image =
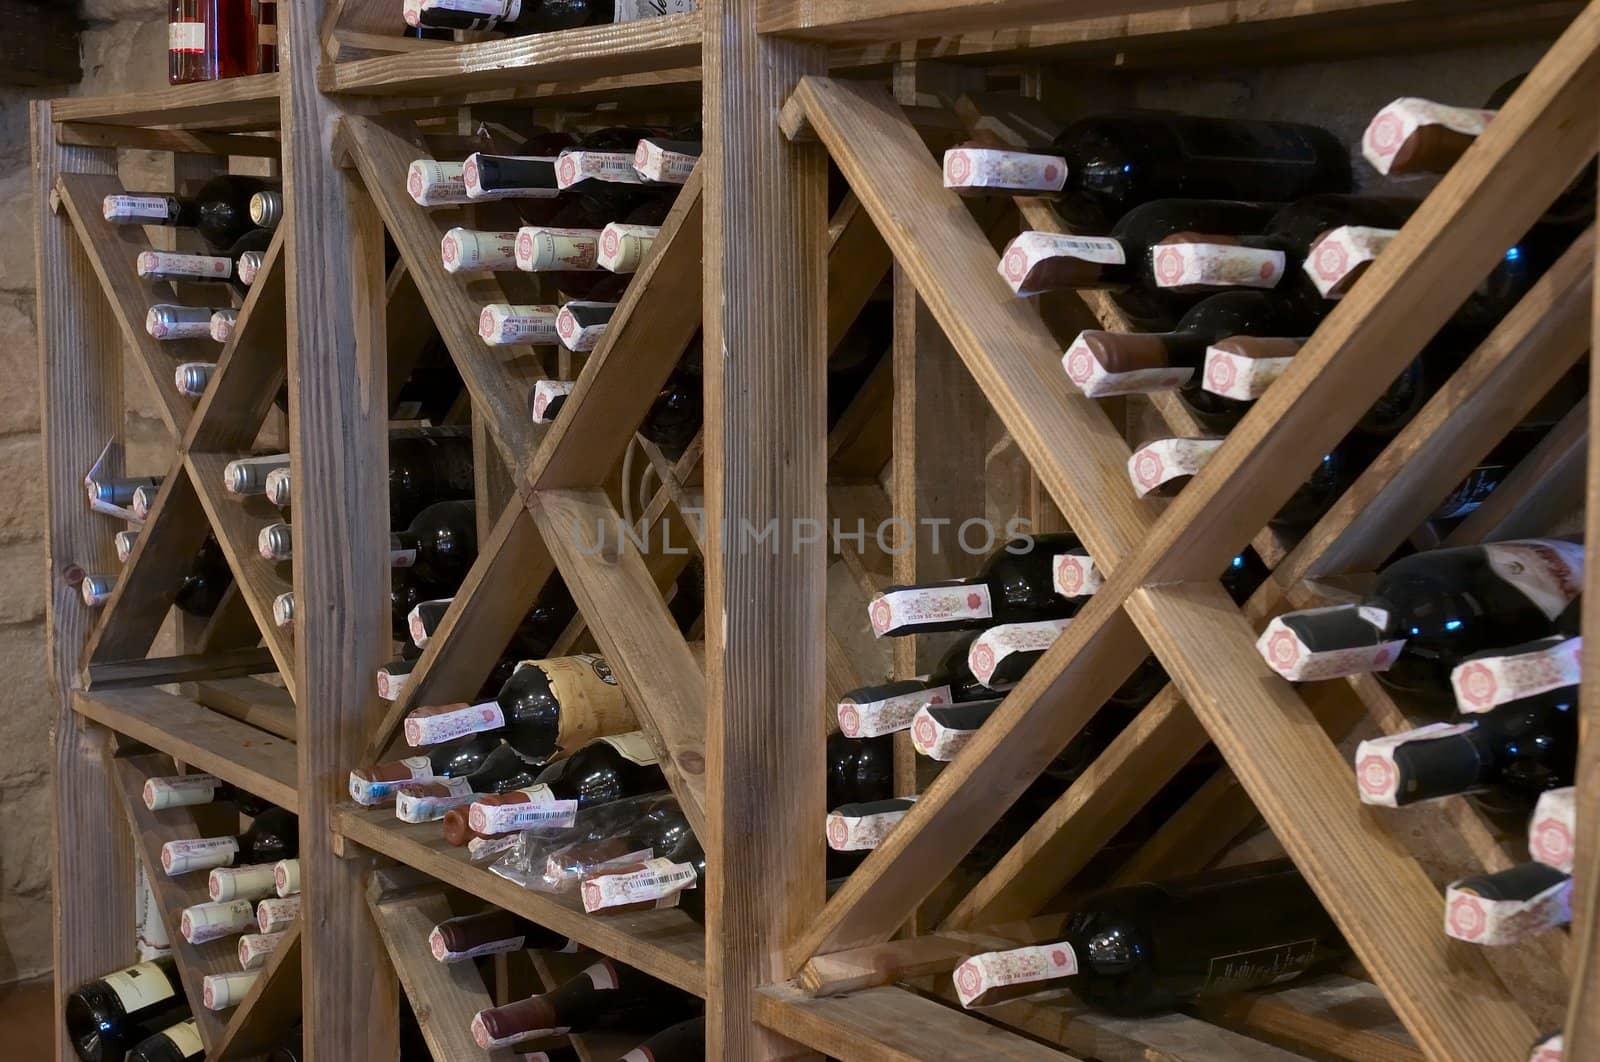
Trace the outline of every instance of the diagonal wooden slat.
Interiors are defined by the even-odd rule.
[[[1584,500],[1588,442],[1589,397],[1585,397],[1553,427],[1498,488],[1443,540],[1445,546],[1528,537],[1548,532],[1561,518],[1581,509]]]
[[[257,1056],[281,1042],[287,1029],[298,1019],[301,1007],[302,965],[300,952],[301,922],[296,918],[286,937],[269,957],[257,981],[243,1000],[228,1015],[228,1021],[211,1056],[214,1062],[236,1062]]]
[[[283,232],[277,232],[264,255],[263,264],[239,312],[234,332],[216,359],[217,367],[207,391],[196,406],[194,421],[182,444],[188,451],[229,451],[245,449],[254,441],[286,378],[285,340],[286,316],[286,267],[284,263]]]
[[[696,835],[705,838],[705,677],[675,625],[639,552],[623,540],[621,521],[606,495],[599,490],[535,491],[527,505],[574,598],[621,685],[641,727],[656,748],[663,771]]]

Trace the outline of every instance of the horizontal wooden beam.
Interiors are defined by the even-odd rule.
[[[269,650],[253,647],[222,652],[98,662],[89,664],[84,670],[82,689],[89,691],[100,692],[130,688],[140,688],[212,678],[230,678],[269,673],[277,668]]]
[[[83,146],[276,159],[281,155],[281,142],[274,136],[245,135],[176,129],[150,129],[137,126],[103,124],[92,122],[76,122],[57,127],[57,143]]]
[[[1063,13],[1060,0],[765,0],[757,24],[762,33],[831,42],[902,39],[1049,21]],[[1148,11],[1189,7],[1169,0],[1082,0],[1074,5],[1074,13],[1083,17],[1126,16]]]
[[[212,128],[246,129],[275,127],[279,122],[280,84],[279,74],[263,74],[112,95],[57,98],[51,102],[51,116],[56,123],[86,122],[111,125],[170,127],[197,129]]]

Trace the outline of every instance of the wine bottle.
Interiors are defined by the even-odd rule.
[[[167,304],[156,304],[148,308],[145,321],[146,334],[159,341],[175,341],[212,337],[211,323],[214,315],[221,312],[210,307]]]
[[[968,654],[968,668],[975,678],[984,685],[996,691],[1003,691],[1015,686],[1053,644],[1070,622],[1069,618],[1018,623],[1002,624],[983,631],[971,644]]]
[[[1537,862],[1531,862],[1498,872],[1471,876],[1452,883],[1446,890],[1445,933],[1452,938],[1483,946],[1501,946],[1519,943],[1540,933],[1571,923],[1571,876]]]
[[[570,749],[577,749],[596,737],[628,733],[638,727],[607,662],[597,655],[581,655],[527,662],[512,675],[494,700],[476,705],[459,704],[420,709],[407,716],[404,727],[407,743],[413,747],[431,745],[470,733],[500,732],[516,751],[530,760],[544,761]]]
[[[161,855],[163,869],[170,876],[216,867],[258,863],[271,863],[297,854],[298,838],[298,824],[295,815],[280,808],[270,807],[255,816],[249,828],[242,835],[170,841],[163,845]]]
[[[526,272],[565,273],[600,270],[599,257],[602,231],[598,229],[561,227],[549,225],[523,226],[517,233],[515,252],[517,269]]]
[[[455,587],[466,574],[477,556],[477,528],[475,504],[469,500],[435,502],[421,510],[404,530],[391,535],[392,564],[409,569],[421,584],[431,587]]]
[[[444,835],[448,843],[463,846],[475,835],[486,836],[542,826],[571,825],[571,815],[585,808],[661,791],[667,788],[654,748],[641,732],[601,737],[539,771],[529,788],[475,801],[469,806],[451,809],[445,816]]]
[[[452,808],[470,803],[476,795],[504,793],[533,785],[538,768],[519,757],[511,747],[503,744],[487,754],[475,771],[451,778],[401,783],[395,791],[396,817],[408,823],[438,821]]]
[[[1528,826],[1530,856],[1537,861],[1569,874],[1573,872],[1575,853],[1576,821],[1576,789],[1572,787],[1548,790],[1540,796]]]
[[[151,1035],[134,1046],[126,1056],[127,1062],[190,1062],[203,1059],[205,1051],[196,1021],[192,1018],[187,1018]]]
[[[826,823],[826,836],[830,848],[836,851],[864,851],[875,849],[915,803],[916,797],[892,797],[886,799],[841,805],[829,811]]]
[[[396,789],[403,784],[461,777],[479,770],[489,755],[502,746],[503,742],[497,733],[473,735],[434,747],[425,754],[351,770],[349,780],[350,794],[357,803],[366,806],[377,806],[393,799]]]
[[[518,233],[486,231],[456,227],[449,230],[441,240],[441,257],[443,266],[448,273],[488,271],[493,272],[514,270],[518,268],[516,254]]]
[[[135,492],[141,487],[159,488],[165,477],[124,477],[115,478],[86,478],[85,483],[88,500],[91,508],[127,509],[131,505]]]
[[[705,1025],[704,1018],[700,1017],[678,1023],[656,1034],[620,1058],[619,1062],[702,1062],[706,1052]]]
[[[178,365],[175,371],[175,388],[183,396],[197,399],[203,396],[217,367],[215,363],[207,362],[185,362]]]
[[[213,249],[222,250],[230,247],[255,227],[251,219],[251,200],[258,194],[279,195],[266,180],[230,174],[214,177],[201,186],[191,198],[168,193],[141,193],[108,195],[102,203],[105,220],[120,224],[191,228]]]
[[[593,869],[584,876],[580,886],[580,897],[586,914],[611,915],[678,907],[687,893],[699,893],[704,863],[702,854],[696,862],[678,862],[670,858],[662,857],[608,864]]]
[[[1315,325],[1314,318],[1277,294],[1250,290],[1215,294],[1189,309],[1170,333],[1133,333],[1092,330],[1081,331],[1063,355],[1062,364],[1070,380],[1089,398],[1177,389],[1198,390],[1209,347],[1235,336],[1292,336],[1308,334]]]
[[[660,1020],[684,1005],[681,993],[625,965],[603,958],[549,993],[477,1012],[470,1025],[477,1044],[487,1050],[552,1035],[562,1031],[579,1034],[600,1027],[623,1026],[652,1018]]]
[[[1325,455],[1310,477],[1268,522],[1275,528],[1297,530],[1311,527],[1327,512],[1359,474],[1366,461],[1365,449],[1352,435]],[[1225,440],[1218,438],[1166,438],[1151,441],[1135,450],[1129,461],[1130,480],[1139,496],[1171,497],[1176,495],[1192,476],[1196,475]]]
[[[240,1004],[253,988],[261,973],[260,969],[243,972],[205,975],[202,982],[202,1003],[208,1010],[219,1011],[232,1008]]]
[[[685,357],[664,383],[639,429],[640,435],[671,453],[680,453],[692,440],[701,427],[703,384],[698,368],[698,358]],[[536,381],[529,394],[529,405],[533,422],[541,424],[554,423],[576,385],[576,381],[542,379]]]
[[[576,953],[581,947],[577,943],[536,923],[498,908],[491,908],[479,914],[450,918],[434,926],[428,937],[429,949],[438,962],[450,964],[490,955],[527,950],[542,950],[568,954]]]
[[[161,281],[210,281],[227,282],[242,295],[246,292],[261,262],[261,255],[270,243],[271,235],[263,230],[253,230],[237,240],[219,255],[202,255],[160,251],[142,251],[136,258],[136,272],[140,278]]]
[[[940,762],[950,762],[978,732],[982,725],[1003,701],[997,699],[948,705],[928,705],[918,710],[910,728],[913,747],[918,753]]]
[[[102,607],[113,593],[117,583],[117,577],[113,575],[85,574],[80,584],[79,589],[81,599],[86,606],[92,608]]]
[[[974,675],[969,666],[970,648],[982,632],[974,632],[953,643],[929,676],[864,687],[845,693],[836,710],[841,732],[848,737],[861,738],[879,736],[908,728],[917,711],[925,705],[991,699],[998,695]]]
[[[182,911],[180,917],[180,933],[189,944],[198,945],[244,933],[255,925],[255,915],[252,902],[246,899],[218,902],[205,902],[189,906]]]
[[[168,0],[169,11],[168,76],[170,84],[176,85],[241,76],[258,72],[259,58],[255,17],[249,0]]]
[[[511,36],[516,36],[574,28],[593,23],[610,22],[612,6],[599,0],[455,0],[405,0],[403,10],[408,26],[452,30],[483,31],[491,30]]]
[[[634,167],[639,142],[653,134],[652,130],[636,127],[608,127],[585,135],[576,147],[562,152],[557,162],[556,175],[560,187],[612,204],[634,203],[639,200],[644,179]]]
[[[287,931],[299,914],[303,900],[298,894],[285,897],[274,897],[262,899],[256,906],[256,923],[262,934],[269,934]]]
[[[213,902],[223,902],[241,899],[256,900],[276,895],[275,862],[234,867],[213,867],[208,877],[208,894]]]
[[[1174,1011],[1197,1000],[1275,984],[1343,959],[1349,952],[1338,930],[1292,864],[1285,860],[1226,869],[1165,883],[1145,883],[1104,891],[1083,901],[1070,915],[1061,941],[975,956],[960,964],[953,976],[958,996],[966,1008],[986,1006],[1053,988],[1069,988],[1087,1007],[1117,1015],[1136,1015]]]
[[[238,311],[231,309],[217,309],[211,316],[208,322],[208,334],[213,341],[225,344],[231,339],[237,326],[238,316]]]
[[[556,332],[563,346],[576,352],[582,352],[594,349],[602,338],[617,307],[616,303],[593,301],[571,300],[562,305],[556,319]]]
[[[1055,594],[1052,571],[1055,555],[1081,547],[1078,538],[1069,532],[1013,539],[990,555],[973,578],[934,584],[892,586],[881,592],[869,605],[869,617],[874,634],[879,637],[975,629],[999,624],[1020,623],[1068,617],[1077,611],[1080,602]]]
[[[278,861],[274,866],[274,881],[276,894],[281,898],[301,893],[301,870],[300,861],[296,858],[287,858]]]
[[[208,535],[197,552],[193,565],[181,584],[174,600],[174,606],[184,613],[199,617],[208,617],[215,612],[232,583],[232,573],[220,545],[214,535]]]
[[[893,796],[894,778],[893,740],[888,735],[855,739],[837,731],[827,739],[826,754],[827,765],[826,794],[829,807],[887,799]]]
[[[1373,594],[1362,603],[1284,613],[1271,622],[1256,644],[1268,666],[1289,680],[1304,681],[1375,672],[1383,683],[1438,711],[1452,704],[1451,671],[1471,654],[1556,633],[1563,612],[1577,599],[1582,587],[1584,564],[1582,544],[1554,539],[1531,539],[1427,551],[1398,560],[1381,571]]]
[[[297,1023],[295,1027],[284,1040],[274,1046],[268,1058],[268,1062],[304,1062],[303,1041],[303,1026]]]
[[[1542,1037],[1533,1045],[1528,1062],[1562,1062],[1565,1057],[1564,1046],[1564,1034],[1560,1032],[1555,1032]]]
[[[82,1062],[118,1062],[126,1057],[127,1051],[159,1029],[168,1028],[188,1015],[174,960],[167,956],[126,968],[80,986],[65,998],[64,1017],[70,1042]]]
[[[262,454],[233,460],[223,467],[223,486],[230,493],[241,495],[261,494],[265,492],[267,476],[275,470],[290,468],[290,454]]]
[[[244,933],[239,938],[237,948],[240,965],[243,970],[258,970],[265,966],[272,953],[280,948],[288,936],[287,930],[273,933]]]
[[[557,160],[555,154],[518,156],[500,155],[480,152],[469,155],[463,164],[462,176],[464,189],[469,201],[484,201],[528,198],[535,199],[555,198],[560,195],[555,169]]]
[[[639,176],[650,182],[680,185],[686,183],[702,152],[702,143],[698,140],[682,140],[653,136],[640,138],[635,150],[633,166]]]
[[[232,803],[242,812],[253,817],[270,806],[248,792],[233,786],[212,775],[199,773],[148,778],[142,789],[142,797],[148,810],[155,811],[217,803]]]
[[[627,274],[636,272],[648,255],[660,231],[659,226],[612,222],[607,224],[600,234],[597,257],[598,267],[615,273]]]
[[[1430,515],[1430,520],[1460,520],[1479,508],[1544,437],[1545,428],[1529,425],[1522,425],[1515,429],[1496,445]]]
[[[552,346],[557,343],[556,318],[560,308],[552,304],[522,305],[497,303],[484,305],[480,314],[479,335],[490,346],[522,344],[541,346]]]

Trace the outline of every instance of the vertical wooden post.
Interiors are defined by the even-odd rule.
[[[286,82],[282,113],[285,156],[288,362],[295,523],[296,662],[301,854],[305,874],[302,947],[305,1041],[309,1062],[392,1062],[397,1054],[398,983],[363,898],[364,861],[346,857],[335,845],[333,816],[352,766],[383,713],[370,677],[387,657],[387,411],[383,229],[376,208],[351,174],[335,165],[333,139],[341,112],[316,87],[323,0],[279,7]]]
[[[754,989],[792,973],[786,951],[820,911],[824,895],[824,720],[816,708],[823,698],[826,541],[825,293],[826,213],[823,154],[818,147],[790,145],[778,131],[777,112],[801,76],[824,70],[824,55],[813,46],[757,36],[759,0],[709,0],[704,9],[705,227],[704,345],[706,385],[708,792],[707,982],[713,1005],[707,1015],[707,1057],[752,1062],[804,1053],[755,1022]]]
[[[90,263],[64,213],[50,209],[57,177],[63,173],[116,174],[115,150],[57,145],[48,100],[31,104],[35,210],[37,321],[41,379],[41,427],[45,462],[48,678],[57,705],[53,723],[53,881],[56,1060],[68,1062],[77,1056],[65,1040],[62,1010],[65,995],[80,984],[133,961],[135,940],[133,859],[131,843],[108,763],[110,733],[78,717],[71,707],[79,656],[95,616],[78,595],[84,573],[116,571],[112,522],[89,511],[80,484],[109,437],[121,435],[122,403],[121,357],[122,339]]]

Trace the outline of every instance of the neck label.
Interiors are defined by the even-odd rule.
[[[1229,244],[1176,242],[1151,248],[1153,270],[1159,287],[1166,289],[1225,288],[1239,287],[1268,289],[1276,287],[1284,274],[1288,258],[1280,251],[1258,249]]]
[[[1069,171],[1064,157],[989,148],[962,147],[946,150],[943,161],[944,186],[951,189],[1000,190],[1008,192],[1060,192],[1064,186]]]
[[[1459,724],[1438,723],[1413,730],[1364,741],[1358,746],[1355,761],[1358,789],[1363,803],[1376,806],[1398,807],[1404,778],[1396,760],[1397,751],[1408,744],[1448,738],[1471,732],[1477,725],[1473,723]]]
[[[503,728],[506,724],[504,714],[497,702],[489,701],[476,704],[457,704],[419,709],[408,715],[404,727],[407,742],[412,748],[437,744],[470,734]]]
[[[1580,680],[1582,637],[1568,639],[1530,652],[1479,658],[1459,665],[1452,670],[1451,681],[1459,712],[1467,714],[1485,713],[1503,704],[1553,690],[1576,686]]]
[[[1576,787],[1567,787],[1546,792],[1540,796],[1529,829],[1529,851],[1534,860],[1566,873],[1572,873],[1574,867],[1576,822]]]
[[[985,631],[973,642],[968,655],[968,666],[979,682],[992,688],[996,672],[1007,658],[1017,654],[1041,653],[1049,649],[1071,622],[1068,618],[995,626]]]
[[[1169,438],[1155,440],[1136,450],[1130,458],[1128,466],[1131,481],[1139,496],[1143,497],[1170,481],[1197,474],[1224,441],[1220,439],[1188,438]]]
[[[1552,540],[1523,540],[1488,544],[1483,547],[1490,566],[1497,576],[1520,592],[1550,620],[1556,619],[1582,590],[1584,574],[1584,548],[1581,544]]]
[[[1401,151],[1424,126],[1440,126],[1465,136],[1476,138],[1484,133],[1497,111],[1449,106],[1419,98],[1400,98],[1381,109],[1365,130],[1362,140],[1362,154],[1381,174],[1389,174]]]
[[[1056,555],[1053,566],[1053,587],[1056,593],[1071,600],[1094,595],[1103,584],[1103,576],[1091,557],[1084,551]]]
[[[886,591],[873,601],[869,608],[869,617],[874,634],[879,637],[913,632],[917,628],[960,621],[990,619],[994,615],[987,585],[980,583],[953,583],[951,584],[908,587]]]
[[[986,1005],[988,995],[998,989],[1018,985],[1029,985],[1072,976],[1079,970],[1072,944],[1064,942],[979,954],[968,959],[959,966],[952,977],[963,1008]]]

